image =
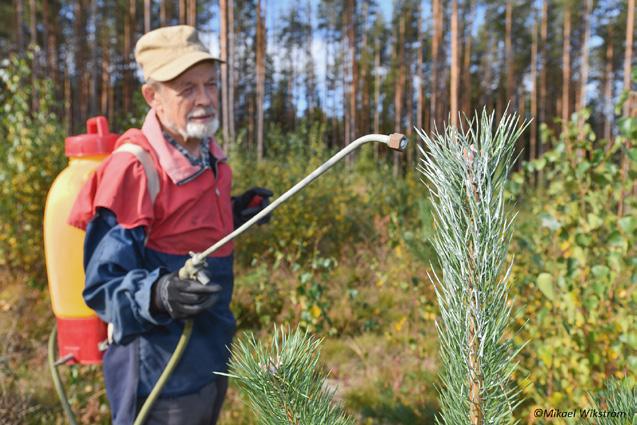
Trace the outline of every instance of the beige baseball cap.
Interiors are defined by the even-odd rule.
[[[200,62],[209,60],[222,62],[217,58],[212,56],[199,39],[198,32],[194,27],[186,25],[179,25],[159,28],[144,34],[138,41],[135,48],[135,58],[142,70],[145,81],[150,79],[161,82],[172,80],[192,66]]]

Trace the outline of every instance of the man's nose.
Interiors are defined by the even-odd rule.
[[[198,106],[209,106],[214,104],[215,98],[215,94],[204,85],[200,85],[197,91],[196,104]]]

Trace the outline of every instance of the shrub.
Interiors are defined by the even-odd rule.
[[[519,319],[520,324],[526,323],[518,341],[531,340],[520,357],[527,376],[517,375],[529,402],[541,407],[586,406],[586,393],[601,388],[610,377],[634,376],[637,369],[637,285],[637,254],[635,243],[637,200],[632,189],[636,168],[637,154],[624,133],[612,143],[597,139],[588,126],[582,136],[577,133],[575,116],[568,131],[553,143],[554,149],[525,166],[525,170],[514,177],[513,191],[521,196],[522,210],[513,244],[517,252],[513,275],[518,293],[516,297],[525,313]],[[538,171],[543,171],[546,181],[535,190],[528,188],[522,191],[522,183]],[[629,159],[627,173],[623,177],[619,162],[620,153],[627,154]],[[618,214],[619,204],[623,200],[625,206],[622,214]]]
[[[62,127],[54,112],[53,90],[50,81],[44,79],[32,80],[31,65],[36,51],[30,50],[23,56],[13,54],[3,61],[0,70],[0,101],[3,107],[0,117],[0,162],[2,166],[0,172],[0,264],[14,271],[19,270],[28,272],[32,279],[42,276],[44,261],[42,230],[43,211],[48,190],[53,180],[65,164],[63,150],[64,136]],[[31,100],[33,96],[37,96],[39,107],[32,111]]]

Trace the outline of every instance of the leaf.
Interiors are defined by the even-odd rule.
[[[610,246],[619,247],[623,247],[626,243],[625,239],[623,238],[619,232],[615,231],[610,234],[610,235],[607,241],[608,245]]]
[[[631,117],[623,117],[618,120],[618,125],[620,133],[624,136],[629,139],[633,139],[637,137],[637,118]]]
[[[554,217],[548,213],[542,213],[540,214],[541,222],[541,226],[547,228],[551,230],[556,230],[560,228],[562,224]]]
[[[622,217],[619,221],[619,225],[624,232],[629,233],[629,234],[634,232],[637,227],[637,220],[636,218],[631,216],[626,216],[628,217]]]
[[[586,247],[590,246],[591,241],[591,236],[583,233],[578,233],[575,238],[576,243],[581,246]]]
[[[603,224],[603,220],[598,216],[594,214],[590,213],[588,215],[588,224],[591,229],[595,229],[602,225]]]
[[[546,297],[552,300],[555,298],[555,295],[552,275],[548,273],[539,273],[537,280],[537,284],[539,288]]]
[[[604,278],[608,276],[610,271],[608,267],[603,265],[596,265],[592,267],[591,271],[593,275],[594,276],[598,278]]]

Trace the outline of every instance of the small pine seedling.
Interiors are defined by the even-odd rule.
[[[242,394],[247,398],[261,425],[354,425],[353,420],[345,414],[342,408],[334,402],[334,391],[327,389],[325,385],[327,374],[322,371],[319,362],[321,340],[299,330],[292,332],[275,327],[272,342],[267,346],[256,340],[253,334],[249,334],[235,342],[227,376],[236,380]]]

